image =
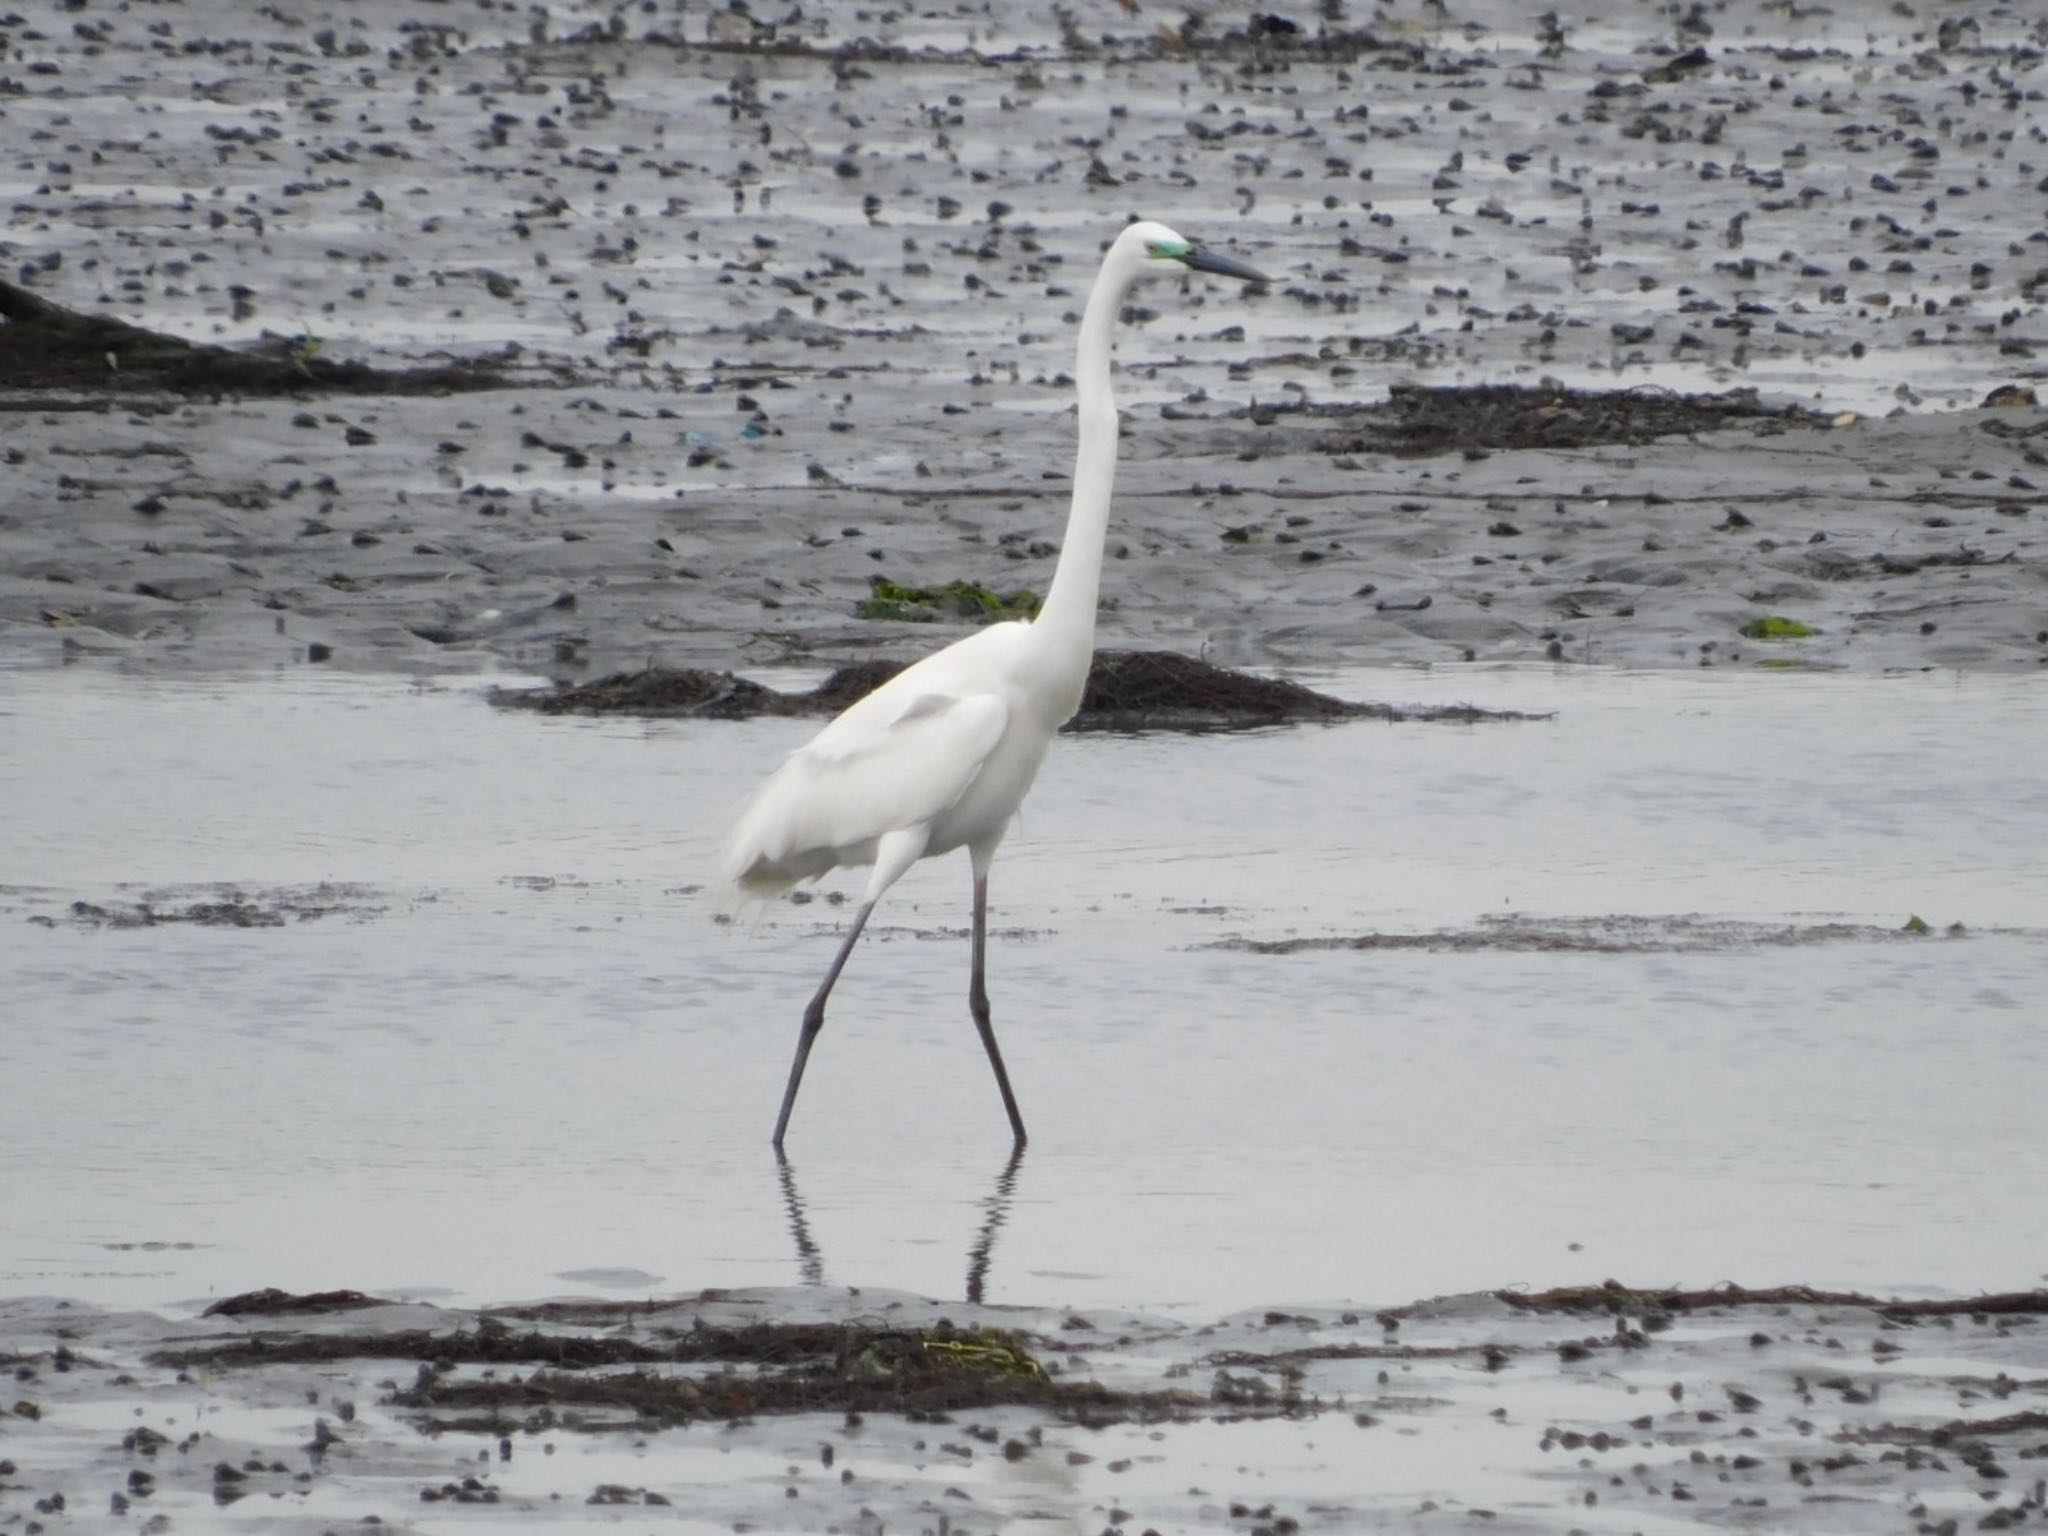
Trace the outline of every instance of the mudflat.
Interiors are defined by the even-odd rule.
[[[1042,591],[1058,551],[1072,457],[1070,349],[1099,250],[1129,216],[1159,217],[1261,266],[1274,283],[1139,294],[1119,341],[1126,433],[1102,643],[1269,669],[1369,662],[2035,668],[2048,653],[2039,528],[2048,425],[2037,404],[2048,245],[2040,18],[2021,5],[1897,7],[1878,19],[1768,3],[1533,19],[1505,4],[1201,18],[1049,6],[793,12],[372,2],[340,19],[197,0],[160,13],[0,17],[11,319],[0,327],[0,656],[213,669],[293,663],[444,671],[506,665],[576,681],[655,664],[725,669],[916,654],[932,628],[859,613],[876,586]],[[25,317],[43,302],[96,323],[67,353]],[[108,337],[114,322],[218,352],[196,355]]]
[[[2048,1365],[2042,1293],[1914,1304],[1790,1289],[1635,1292],[1613,1285],[1582,1290],[1455,1297],[1372,1313],[1267,1310],[1196,1325],[1159,1317],[955,1304],[842,1288],[714,1292],[647,1304],[567,1303],[464,1312],[390,1302],[355,1292],[237,1296],[185,1321],[29,1300],[0,1303],[0,1345],[16,1374],[0,1493],[29,1530],[111,1513],[161,1531],[260,1514],[276,1530],[322,1530],[341,1520],[425,1530],[456,1514],[519,1530],[632,1517],[704,1530],[1608,1530],[1927,1531],[2030,1529],[2040,1521],[2048,1431],[2039,1378]]]

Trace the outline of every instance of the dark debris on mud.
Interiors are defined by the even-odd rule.
[[[349,1289],[309,1293],[292,1293],[271,1287],[227,1297],[208,1306],[201,1315],[205,1317],[284,1316],[349,1311],[392,1304],[386,1299]]]
[[[98,393],[152,389],[184,394],[272,395],[323,392],[405,396],[503,388],[508,384],[501,361],[485,359],[454,360],[438,366],[389,369],[323,357],[313,338],[281,339],[262,349],[238,350],[206,344],[139,327],[113,317],[78,313],[0,278],[0,391],[88,391]],[[39,410],[44,403],[32,398],[26,403]]]
[[[211,890],[196,899],[176,893],[149,892],[129,901],[72,900],[61,913],[35,913],[27,921],[51,929],[63,924],[90,930],[135,930],[176,924],[219,929],[273,929],[337,914],[366,915],[382,910],[352,888],[323,885],[303,890],[270,891],[259,895],[231,888]]]
[[[1543,1313],[1605,1313],[1682,1312],[1710,1308],[1812,1306],[1861,1307],[1897,1319],[1964,1316],[2048,1316],[2048,1290],[1997,1293],[1965,1298],[1883,1299],[1863,1293],[1828,1291],[1802,1285],[1750,1288],[1731,1283],[1697,1290],[1679,1287],[1633,1288],[1610,1279],[1596,1286],[1564,1286],[1537,1292],[1502,1290],[1494,1295],[1516,1310]]]
[[[1514,952],[1615,954],[1725,952],[1755,948],[1804,947],[1832,943],[1927,940],[1935,931],[1916,918],[1895,927],[1850,922],[1764,923],[1685,916],[1616,916],[1569,919],[1537,919],[1515,914],[1484,917],[1471,928],[1415,933],[1373,932],[1355,935],[1309,936],[1281,939],[1225,938],[1204,947],[1277,956],[1319,951],[1409,950],[1435,952]],[[1949,938],[1962,937],[1966,931],[1957,923],[1942,932]]]
[[[196,902],[179,908],[161,909],[145,901],[133,905],[111,906],[76,899],[70,906],[68,915],[73,925],[85,928],[135,929],[182,923],[203,927],[236,928],[283,927],[287,919],[279,910],[243,900]],[[29,920],[43,926],[56,927],[59,919],[40,914]]]
[[[1375,454],[1409,457],[1531,449],[1558,450],[1635,443],[1750,424],[1766,432],[1828,425],[1833,418],[1793,404],[1765,405],[1753,388],[1690,395],[1648,387],[1614,391],[1586,391],[1553,384],[1428,386],[1395,383],[1384,402],[1303,407],[1305,415],[1323,419],[1314,446],[1331,454]]]
[[[1887,1299],[1860,1292],[1829,1291],[1803,1285],[1752,1288],[1730,1283],[1695,1290],[1681,1287],[1636,1288],[1611,1279],[1598,1284],[1557,1287],[1538,1292],[1504,1288],[1490,1294],[1517,1312],[1558,1316],[1602,1315],[1631,1321],[1650,1332],[1660,1332],[1676,1315],[1690,1312],[1817,1307],[1865,1309],[1892,1323],[1963,1316],[1981,1322],[1994,1317],[2048,1317],[2048,1290],[1988,1294],[1966,1298]],[[1400,1326],[1428,1304],[1418,1303],[1377,1313],[1385,1337],[1374,1343],[1315,1344],[1275,1351],[1223,1350],[1205,1357],[1211,1365],[1276,1369],[1313,1361],[1368,1359],[1475,1359],[1489,1370],[1500,1370],[1514,1358],[1544,1347],[1488,1340],[1448,1345],[1417,1345],[1400,1342]],[[1596,1350],[1617,1343],[1628,1348],[1640,1341],[1618,1333],[1569,1350]],[[1292,1320],[1277,1312],[1268,1317],[1276,1326]]]
[[[1254,676],[1166,652],[1103,651],[1095,655],[1079,712],[1065,729],[1076,732],[1206,732],[1352,720],[1476,723],[1531,720],[1543,717],[1464,705],[1413,708],[1341,700],[1290,681]],[[745,719],[763,716],[827,716],[838,713],[893,677],[909,663],[871,660],[840,667],[809,693],[787,693],[726,673],[672,668],[615,674],[589,683],[537,689],[493,691],[493,703],[551,714],[617,714],[666,718]]]
[[[1100,58],[1123,66],[1145,61],[1232,64],[1257,71],[1281,68],[1292,61],[1347,65],[1369,57],[1383,59],[1388,67],[1428,71],[1429,51],[1412,39],[1384,36],[1370,29],[1324,25],[1309,28],[1276,13],[1255,13],[1243,27],[1212,29],[1195,15],[1176,26],[1161,25],[1124,36],[1090,32],[1070,21],[1061,40],[1063,56],[1072,59]],[[863,37],[822,46],[749,18],[750,31],[733,36],[712,35],[702,41],[650,30],[645,41],[682,50],[747,58],[824,59],[840,70],[859,65],[992,68],[1022,67],[1033,90],[1044,87],[1038,72],[1048,61],[1042,51],[1031,48],[999,49],[896,44]],[[617,34],[609,27],[595,23],[564,43],[584,48],[608,40]]]
[[[621,1420],[654,1427],[809,1412],[894,1413],[919,1421],[973,1408],[1028,1405],[1072,1423],[1092,1425],[1183,1417],[1209,1405],[1200,1394],[1166,1391],[1133,1392],[1049,1375],[1022,1334],[991,1328],[889,1328],[846,1323],[759,1323],[736,1327],[655,1328],[637,1337],[515,1328],[487,1314],[475,1329],[257,1335],[159,1352],[152,1363],[182,1370],[223,1371],[363,1359],[408,1359],[419,1364],[413,1385],[391,1392],[389,1404],[419,1414],[422,1427],[434,1432],[617,1428]],[[481,1377],[451,1374],[465,1364],[495,1368]],[[529,1374],[502,1374],[502,1367],[534,1366]]]

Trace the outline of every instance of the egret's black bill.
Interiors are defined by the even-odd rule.
[[[1260,284],[1268,284],[1271,280],[1253,267],[1229,257],[1194,245],[1179,259],[1191,269]]]

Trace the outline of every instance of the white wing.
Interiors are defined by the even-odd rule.
[[[783,762],[746,806],[722,851],[718,870],[729,901],[771,895],[837,867],[873,863],[876,843],[889,833],[921,828],[961,800],[1009,725],[1009,708],[997,694],[935,692],[908,671],[847,710]]]

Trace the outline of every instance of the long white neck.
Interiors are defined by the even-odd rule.
[[[1083,316],[1077,351],[1078,439],[1071,505],[1057,570],[1034,625],[1056,643],[1063,657],[1071,650],[1079,652],[1083,672],[1092,649],[1106,531],[1118,455],[1118,414],[1112,390],[1111,349],[1118,313],[1137,272],[1113,255],[1095,283]]]

